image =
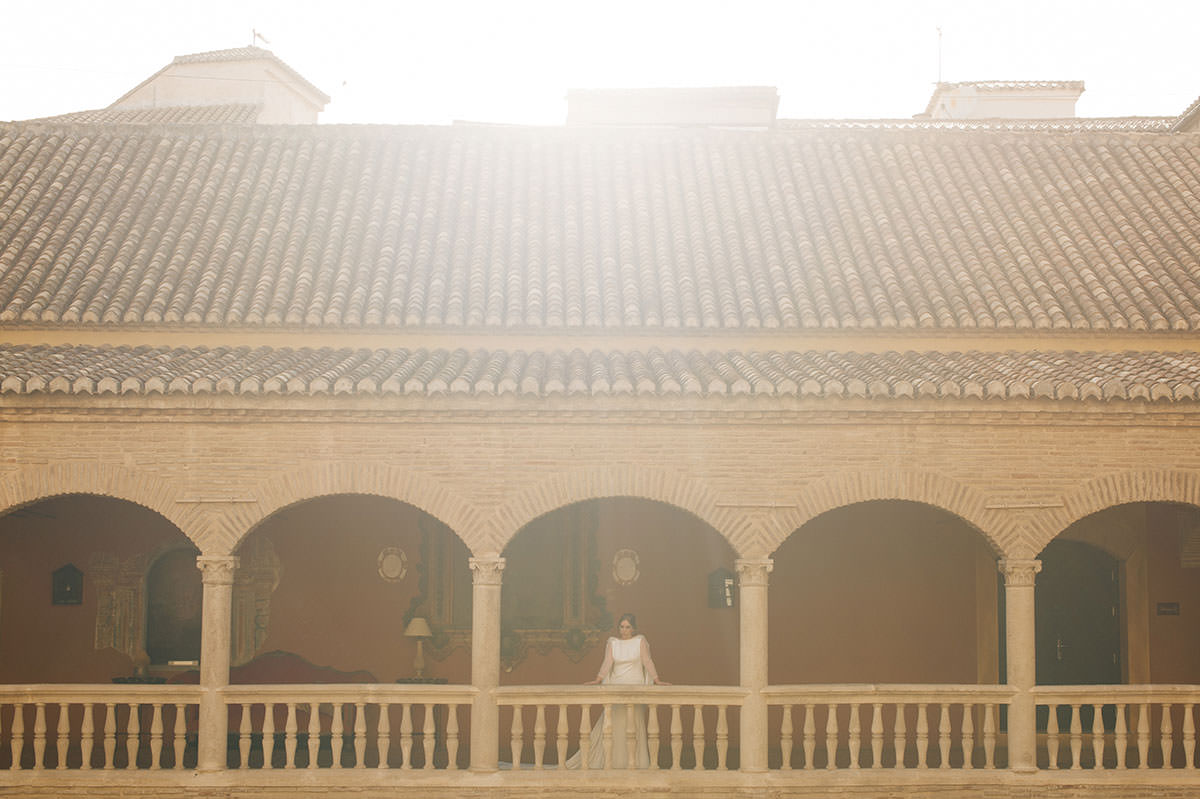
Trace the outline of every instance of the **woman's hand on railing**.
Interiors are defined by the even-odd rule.
[[[597,685],[602,682],[602,678],[598,677],[584,682],[583,685]]]
[[[669,686],[673,684],[666,681],[656,677],[653,684],[663,686]]]

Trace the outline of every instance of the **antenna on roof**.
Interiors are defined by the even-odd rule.
[[[941,26],[937,26],[936,30],[938,39],[938,59],[937,82],[940,86],[942,82],[942,30]]]
[[[270,43],[263,34],[252,28],[252,36],[251,47],[256,46],[257,42],[260,40],[265,44],[269,45]]]

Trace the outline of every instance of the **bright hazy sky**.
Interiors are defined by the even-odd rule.
[[[264,45],[333,98],[320,120],[330,123],[447,123],[455,119],[555,125],[564,121],[566,89],[666,86],[769,85],[781,91],[781,118],[908,117],[923,110],[939,73],[938,32],[942,29],[942,80],[1084,80],[1087,88],[1076,109],[1081,116],[1175,116],[1200,95],[1200,68],[1195,43],[1200,27],[1200,0],[845,0],[839,3],[798,0],[606,0],[600,3],[565,0],[339,0],[0,0],[0,119],[24,119],[106,106],[178,55],[248,45],[255,28],[270,41]]]

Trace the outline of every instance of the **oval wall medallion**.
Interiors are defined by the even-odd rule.
[[[407,573],[407,558],[405,552],[397,547],[386,547],[380,551],[378,559],[378,570],[381,578],[389,582],[398,582],[404,579]]]
[[[631,549],[620,549],[613,555],[613,580],[620,585],[628,585],[636,581],[640,577],[639,558],[637,552]]]

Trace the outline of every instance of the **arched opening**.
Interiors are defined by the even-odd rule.
[[[146,651],[150,664],[171,666],[199,662],[201,651],[202,581],[195,562],[199,551],[192,547],[172,550],[159,557],[148,571],[146,583],[147,606],[146,619]]]
[[[995,556],[982,535],[962,519],[936,507],[905,501],[871,501],[831,510],[800,527],[776,550],[769,591],[769,679],[772,684],[833,683],[995,683],[999,675],[998,569]]]
[[[710,603],[709,584],[713,575],[733,577],[735,553],[717,531],[691,514],[663,503],[637,498],[613,498],[584,501],[550,512],[526,525],[507,545],[502,593],[502,682],[509,684],[547,684],[580,682],[594,676],[603,657],[604,645],[621,613],[633,612],[652,646],[654,660],[664,679],[681,684],[736,684],[738,680],[738,620],[736,603]]]
[[[287,507],[264,520],[244,539],[237,552],[240,562],[235,578],[231,683],[374,682],[470,682],[471,581],[467,546],[444,524],[416,507],[386,497],[347,494],[319,497]],[[432,636],[419,638],[406,633],[414,618],[424,619]],[[415,673],[419,640],[423,662],[420,677]]]
[[[1200,611],[1200,507],[1166,502],[1138,502],[1111,507],[1082,518],[1061,532],[1039,555],[1044,565],[1036,580],[1038,682],[1042,684],[1200,684],[1200,654],[1189,617]]]
[[[131,678],[149,645],[148,578],[156,562],[173,553],[182,553],[176,567],[198,583],[194,545],[176,526],[154,511],[128,501],[96,495],[68,494],[29,503],[0,517],[0,681],[7,683],[104,683]],[[70,575],[72,566],[79,590],[77,596],[59,594],[53,575]],[[199,618],[199,595],[177,596],[179,614]],[[151,664],[150,677],[166,680],[174,673],[161,662]]]

